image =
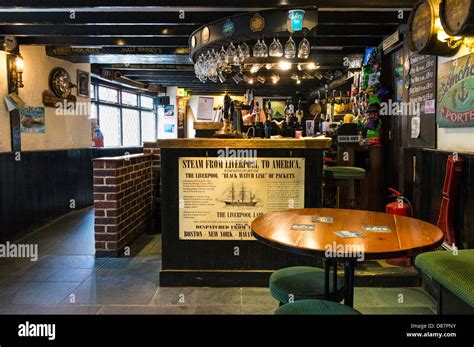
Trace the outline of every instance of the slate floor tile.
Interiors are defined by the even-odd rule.
[[[151,305],[159,305],[163,306],[168,305],[218,306],[225,305],[241,305],[241,288],[205,288],[201,287],[197,288],[181,287],[164,287],[159,288],[152,301]]]

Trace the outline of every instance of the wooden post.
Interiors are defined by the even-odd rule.
[[[20,117],[20,111],[17,109],[10,111],[10,119],[11,141],[11,151],[16,152],[21,151],[21,140]],[[15,62],[15,58],[19,51],[17,50],[11,54],[7,54],[7,68],[8,86],[8,90],[9,94],[14,93],[18,94],[18,88],[13,82],[11,77]]]

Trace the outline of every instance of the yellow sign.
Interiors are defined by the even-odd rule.
[[[250,20],[250,27],[253,32],[257,32],[262,31],[265,25],[265,20],[259,13],[255,13],[251,19]]]

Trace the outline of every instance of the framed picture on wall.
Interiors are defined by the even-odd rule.
[[[90,74],[87,72],[81,70],[77,70],[77,96],[84,97],[90,97]]]

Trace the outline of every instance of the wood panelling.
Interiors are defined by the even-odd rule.
[[[123,155],[126,151],[131,154],[143,152],[141,147],[131,148],[97,149],[93,148],[47,151],[33,151],[21,153],[21,160],[17,161],[14,153],[0,153],[0,240],[15,240],[22,234],[61,215],[71,211],[70,204],[73,198],[75,202],[75,209],[80,209],[93,204],[92,166],[92,158]]]
[[[317,258],[295,255],[271,248],[256,241],[216,241],[212,240],[192,241],[179,239],[178,204],[178,158],[183,156],[190,157],[217,157],[217,149],[211,148],[205,149],[187,148],[183,149],[169,148],[161,148],[161,167],[162,201],[167,203],[162,203],[162,230],[163,260],[160,278],[160,284],[164,286],[189,285],[246,285],[249,272],[253,278],[252,285],[267,283],[269,271],[293,265],[315,265],[319,263]],[[258,149],[258,157],[305,157],[305,207],[321,207],[322,155],[322,150],[306,149]],[[234,247],[239,247],[240,256],[234,256]],[[214,276],[217,271],[220,275]]]

